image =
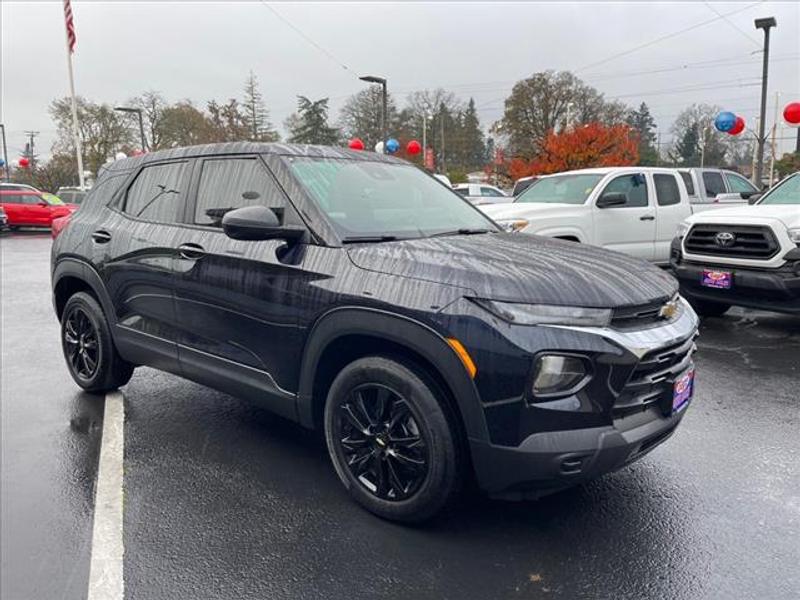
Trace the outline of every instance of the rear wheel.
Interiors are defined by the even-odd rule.
[[[120,357],[113,343],[107,321],[101,307],[92,296],[84,292],[78,292],[69,298],[65,306],[61,321],[61,330],[62,348],[70,374],[77,384],[84,389],[91,392],[102,392],[109,391],[126,384],[131,378],[134,366]]]
[[[702,300],[691,299],[690,303],[696,312],[703,317],[719,317],[726,313],[732,306],[724,303]]]
[[[329,453],[339,477],[353,498],[366,509],[385,519],[407,522],[421,521],[434,515],[454,496],[460,485],[461,462],[456,438],[438,390],[421,369],[384,357],[374,356],[360,359],[343,368],[330,387],[325,409],[325,432]]]

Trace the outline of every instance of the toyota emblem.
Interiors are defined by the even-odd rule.
[[[734,244],[736,238],[734,234],[726,231],[723,231],[716,234],[715,239],[716,244],[721,247],[728,247]]]

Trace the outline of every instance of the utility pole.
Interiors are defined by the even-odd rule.
[[[440,111],[440,120],[441,142],[441,159],[442,171],[445,176],[447,172],[446,165],[445,149],[444,124],[444,105],[442,104]]]
[[[2,145],[4,165],[5,179],[7,182],[10,178],[10,174],[8,162],[7,147],[5,131],[5,126],[2,124],[0,124],[0,131],[2,134]]]
[[[39,135],[39,131],[26,131],[24,132],[29,138],[29,154],[30,168],[32,171],[35,167],[35,137]]]
[[[762,73],[761,100],[760,104],[759,127],[757,138],[757,160],[755,178],[755,184],[761,190],[763,177],[763,169],[764,147],[766,139],[765,132],[765,123],[767,96],[769,53],[770,29],[776,27],[777,23],[774,17],[755,19],[755,28],[764,30],[764,43]]]
[[[703,127],[701,133],[701,145],[700,143],[701,151],[701,155],[700,166],[701,170],[704,166],[706,142],[707,132],[708,127]]]
[[[660,166],[660,158],[661,136],[661,131],[657,130],[656,154],[656,167]]]
[[[775,97],[775,112],[774,123],[772,128],[771,151],[769,175],[769,187],[772,187],[773,181],[774,167],[776,152],[776,139],[778,127],[779,103],[780,92],[776,92]]]

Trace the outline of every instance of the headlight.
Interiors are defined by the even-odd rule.
[[[678,238],[683,238],[688,232],[691,227],[690,223],[685,222],[681,222],[678,226],[676,234]]]
[[[795,228],[793,229],[789,229],[788,232],[789,239],[795,243],[800,245],[800,228]]]
[[[532,389],[533,395],[538,398],[551,398],[555,395],[570,395],[576,393],[588,382],[589,372],[585,359],[576,356],[553,354],[541,354],[537,359],[534,367]]]
[[[510,232],[515,232],[519,231],[523,229],[529,225],[529,221],[524,219],[502,219],[496,221],[505,231]]]
[[[612,309],[603,309],[549,305],[500,302],[483,299],[472,299],[475,303],[496,316],[508,322],[520,325],[544,325],[548,324],[603,327],[609,325],[611,318]]]

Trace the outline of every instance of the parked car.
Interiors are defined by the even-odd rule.
[[[60,198],[64,202],[70,204],[80,205],[90,190],[88,188],[72,187],[60,187],[56,192],[56,196]]]
[[[614,167],[572,171],[542,177],[511,204],[479,207],[507,231],[541,235],[594,245],[621,252],[652,262],[665,265],[669,263],[670,245],[680,223],[695,210],[706,210],[723,207],[715,204],[690,205],[683,181],[674,169],[637,167]]]
[[[624,255],[556,240],[504,233],[478,210],[411,164],[390,156],[306,145],[231,143],[161,151],[113,162],[52,243],[53,299],[68,369],[79,387],[98,393],[126,384],[138,364],[152,366],[257,402],[288,419],[323,430],[335,472],[355,501],[388,520],[415,521],[434,515],[456,494],[468,467],[488,494],[510,498],[537,497],[630,464],[667,439],[679,424],[692,395],[694,340],[699,320],[677,293],[677,282],[666,272]]]
[[[440,181],[440,182],[452,190],[453,186],[448,176],[443,174],[436,173],[432,175],[434,176],[433,177]]]
[[[707,168],[678,169],[686,186],[691,204],[709,203],[745,204],[748,199],[760,191],[751,182],[741,175],[735,172],[727,170]]]
[[[77,206],[65,204],[51,194],[29,191],[0,190],[0,206],[4,209],[8,219],[8,226],[13,230],[23,226],[30,227],[50,227],[54,219],[70,214],[76,210]]]
[[[499,188],[488,184],[479,184],[469,183],[467,184],[456,184],[453,188],[457,193],[475,205],[506,203],[511,202],[512,198]]]
[[[38,189],[30,185],[24,184],[5,182],[0,182],[0,191],[26,191],[41,192]]]
[[[671,265],[680,283],[682,292],[702,316],[721,316],[733,305],[790,313],[800,314],[800,171],[783,180],[751,206],[733,207],[718,211],[694,215],[683,222],[673,243]]]
[[[512,192],[512,196],[515,198],[519,196],[539,179],[539,176],[527,176],[519,179],[515,181]]]

